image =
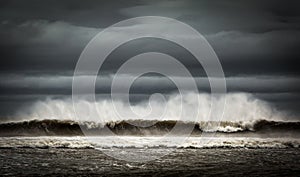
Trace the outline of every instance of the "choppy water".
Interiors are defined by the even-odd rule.
[[[298,148],[276,149],[249,149],[245,148],[229,149],[227,148],[223,149],[219,148],[211,149],[176,149],[171,153],[159,159],[145,163],[136,163],[123,161],[115,159],[106,155],[100,151],[93,149],[52,149],[16,148],[14,149],[1,149],[0,158],[1,174],[14,176],[17,175],[25,176],[48,175],[57,176],[59,175],[76,176],[80,175],[85,176],[143,176],[167,176],[171,175],[190,176],[213,176],[217,175],[226,176],[299,176],[300,172],[300,152]],[[147,151],[158,152],[165,149],[139,149],[140,152]],[[138,151],[132,147],[131,151]],[[122,147],[118,150],[122,153]]]
[[[40,175],[65,176],[158,176],[220,176],[299,176],[300,172],[300,156],[299,139],[273,138],[268,139],[264,138],[250,138],[216,137],[205,143],[201,143],[200,137],[192,137],[186,141],[184,145],[178,146],[172,145],[172,139],[168,139],[164,141],[155,141],[156,145],[151,145],[151,141],[159,139],[159,137],[122,137],[124,141],[120,141],[111,137],[94,137],[94,143],[80,137],[2,137],[0,140],[0,174],[14,176],[36,176]],[[129,159],[139,158],[144,155],[149,155],[160,158],[145,163],[137,162],[130,162],[117,159],[107,155],[108,150]]]
[[[138,136],[98,136],[84,137],[80,136],[74,137],[44,136],[41,137],[0,137],[0,148],[4,149],[13,148],[38,148],[42,149],[51,148],[60,148],[81,149],[96,148],[100,149],[121,148],[125,149],[128,148],[137,148],[141,149],[154,148],[225,148],[300,148],[300,139],[287,137],[273,138],[247,137],[234,137],[228,136],[202,137],[192,136],[178,140],[182,137],[175,136],[171,137],[157,136],[148,137]]]

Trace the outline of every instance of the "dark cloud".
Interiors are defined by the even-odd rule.
[[[98,1],[92,0],[85,0],[84,2],[80,0],[46,0],[42,2],[38,0],[21,1],[15,0],[0,0],[0,21],[12,21],[18,23],[23,23],[28,21],[39,20],[46,20],[51,22],[60,21],[68,22],[77,26],[83,26],[100,28],[105,27],[112,24],[117,22],[125,18],[124,16],[119,13],[119,9],[141,4],[138,2],[140,1],[130,0],[125,1],[121,0],[113,0],[115,1],[107,0]]]
[[[59,94],[71,95],[72,87],[72,76],[22,76],[24,77],[16,76],[8,76],[5,78],[1,78],[2,82],[0,83],[1,93],[13,95],[18,94],[39,94],[50,95]],[[296,77],[287,77],[260,76],[256,77],[227,77],[226,80],[228,92],[237,92],[266,93],[300,93],[300,79]],[[169,93],[177,90],[175,84],[167,77],[146,75],[136,79],[131,88],[131,93],[136,94],[147,94],[155,92]],[[197,77],[191,78],[181,77],[177,77],[177,81],[185,85],[187,90],[192,90],[192,87],[184,83],[191,83],[188,81],[196,81],[198,88],[200,92],[210,92],[210,87],[208,78],[204,77]],[[106,76],[104,77],[98,77],[96,84],[96,93],[103,94],[110,94],[112,81],[114,76]],[[121,80],[125,83],[129,81],[133,76],[129,75],[121,75]],[[120,85],[119,83],[117,91],[120,90],[120,93],[125,94],[121,83]],[[79,76],[84,80],[92,76]],[[219,78],[209,78],[212,80],[221,79]]]
[[[281,0],[248,0],[244,1],[232,0],[223,1],[215,0],[189,0],[185,1],[175,0],[158,1],[154,0],[106,0],[100,1],[88,0],[84,1],[78,0],[29,0],[25,1],[15,0],[0,0],[0,109],[3,113],[12,112],[20,106],[36,100],[43,99],[50,95],[61,97],[71,94],[71,77],[80,54],[89,41],[102,29],[119,21],[132,17],[148,15],[158,15],[175,18],[192,26],[205,36],[216,52],[224,69],[225,74],[228,78],[228,90],[234,92],[244,91],[253,93],[266,100],[275,104],[279,102],[282,108],[297,111],[300,104],[298,100],[300,90],[299,86],[300,32],[300,3],[296,0],[285,1]],[[184,64],[196,78],[205,77],[205,73],[202,67],[189,52],[175,44],[167,41],[154,39],[143,39],[129,42],[119,47],[108,59],[104,64],[100,74],[113,74],[127,59],[144,52],[156,51],[168,54],[176,58]],[[165,80],[156,80],[152,77],[138,81],[132,91],[137,95],[158,92],[168,93],[176,89],[173,84]],[[109,93],[109,78],[105,86],[97,89],[98,93]],[[199,83],[200,90],[209,91],[208,82]],[[149,26],[140,26],[140,30]],[[116,35],[128,35],[125,33],[119,33]]]
[[[297,49],[300,43],[299,31],[300,27],[300,18],[297,6],[297,1],[290,1],[286,3],[282,1],[225,1],[136,1],[84,1],[46,1],[42,3],[38,1],[29,1],[25,2],[15,1],[2,1],[0,13],[0,38],[1,72],[22,72],[44,74],[48,72],[67,72],[72,73],[79,55],[89,40],[103,28],[125,18],[146,15],[162,15],[176,18],[191,25],[204,34],[217,53],[227,75],[252,74],[262,73],[267,74],[299,74],[298,61],[300,55]],[[130,56],[147,50],[167,52],[179,55],[191,66],[195,66],[195,62],[189,62],[191,57],[183,51],[165,42],[147,41],[130,44],[118,55]],[[119,57],[110,62],[111,66],[117,65],[125,57]]]
[[[0,28],[0,34],[4,40],[0,41],[0,50],[2,58],[1,63],[1,67],[2,72],[29,71],[38,71],[40,75],[48,71],[52,71],[56,72],[60,71],[73,70],[80,54],[84,47],[88,42],[99,30],[99,29],[81,27],[68,24],[69,23],[61,22],[35,21],[29,21],[18,25],[16,24],[2,24],[2,28]]]

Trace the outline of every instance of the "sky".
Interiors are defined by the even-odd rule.
[[[300,70],[299,66],[300,52],[300,2],[296,0],[285,1],[281,0],[246,0],[242,1],[234,0],[221,1],[217,0],[188,0],[184,1],[174,0],[103,0],[99,1],[87,0],[28,0],[24,1],[16,0],[0,0],[0,55],[1,59],[0,72],[0,120],[8,120],[21,110],[25,110],[37,101],[48,99],[66,99],[72,94],[72,78],[75,66],[81,53],[90,40],[103,29],[118,22],[129,18],[143,16],[162,16],[177,19],[193,27],[203,35],[215,51],[222,65],[226,77],[228,93],[243,92],[250,93],[272,105],[277,109],[287,111],[297,117],[300,113]],[[197,82],[199,92],[209,92],[209,85],[203,68],[188,51],[168,41],[156,39],[133,40],[117,48],[108,58],[101,70],[103,84],[96,87],[96,93],[100,95],[107,95],[110,91],[111,77],[123,63],[131,57],[140,53],[151,51],[161,52],[174,56],[190,70]],[[144,99],[143,95],[159,92],[168,94],[176,90],[174,84],[164,77],[150,74],[136,81],[132,87],[133,103]],[[181,78],[184,83],[188,78]]]

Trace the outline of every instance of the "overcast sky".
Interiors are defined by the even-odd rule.
[[[80,54],[89,41],[101,30],[119,21],[134,17],[149,15],[170,17],[189,24],[203,34],[215,51],[219,58],[226,76],[229,92],[250,92],[282,109],[287,110],[299,115],[300,97],[299,62],[300,56],[300,2],[296,0],[285,1],[281,0],[240,0],[188,0],[184,1],[172,0],[103,0],[99,1],[85,0],[25,0],[0,0],[0,54],[1,58],[0,73],[0,117],[12,116],[18,109],[48,97],[57,98],[70,97],[73,72]],[[155,39],[134,40],[118,48],[103,65],[103,85],[97,87],[96,92],[100,94],[109,94],[111,75],[129,58],[140,53],[151,51],[163,52],[178,58],[192,73],[196,79],[200,91],[209,92],[209,86],[202,67],[189,52],[174,44],[167,41]],[[136,94],[147,94],[157,92],[169,93],[175,90],[174,84],[165,78],[150,75],[137,81],[131,91]],[[182,82],[186,82],[187,78],[182,78]]]

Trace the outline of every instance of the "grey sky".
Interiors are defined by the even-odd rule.
[[[216,0],[189,0],[185,1],[173,0],[162,1],[124,0],[83,1],[77,0],[60,1],[50,0],[29,0],[25,1],[15,0],[0,0],[0,54],[1,58],[0,73],[0,116],[13,114],[17,108],[27,103],[28,95],[31,95],[31,101],[43,99],[47,96],[71,94],[71,77],[80,54],[87,43],[102,29],[117,22],[128,18],[147,15],[156,15],[174,18],[189,24],[203,34],[216,52],[222,64],[225,74],[228,78],[228,88],[230,92],[250,92],[256,94],[264,94],[263,99],[272,102],[281,102],[285,105],[293,105],[292,111],[297,112],[300,105],[300,101],[292,98],[299,98],[300,93],[299,71],[300,47],[300,5],[299,1],[268,0],[264,1],[254,0],[239,1],[235,0],[220,1]],[[109,58],[103,67],[103,74],[109,75],[114,73],[119,66],[129,58],[140,53],[152,51],[167,53],[177,58],[198,78],[204,78],[205,74],[201,66],[187,51],[172,43],[162,40],[147,39],[132,41],[118,48]],[[163,92],[174,91],[174,86],[163,78],[149,76],[139,82],[135,88],[135,93],[150,93],[154,90]],[[109,89],[109,84],[96,89],[100,93],[107,93]],[[207,91],[208,84],[197,83],[200,90]],[[277,98],[271,99],[267,94]]]

